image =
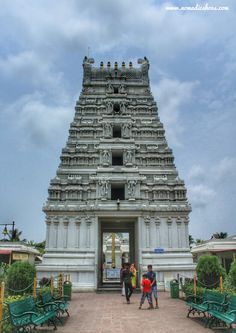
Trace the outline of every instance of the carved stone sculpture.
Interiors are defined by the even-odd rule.
[[[126,106],[125,102],[122,102],[120,106],[120,109],[121,113],[125,113],[126,111]]]
[[[137,180],[129,180],[128,183],[128,194],[130,198],[131,196],[131,198],[135,196],[135,192],[137,183]]]
[[[99,180],[100,194],[102,198],[107,197],[108,191],[108,181],[103,179],[101,180]]]
[[[112,102],[108,101],[107,104],[107,113],[109,114],[113,112],[113,106]]]
[[[122,127],[122,131],[123,137],[130,137],[130,133],[131,125],[130,123],[124,123]]]
[[[105,165],[109,165],[110,163],[110,152],[107,150],[103,150],[102,153],[102,164]]]
[[[113,93],[113,88],[111,84],[109,83],[107,86],[107,93]]]
[[[112,127],[110,123],[105,123],[104,126],[104,136],[106,137],[110,137],[112,132]]]
[[[125,164],[128,165],[126,164],[130,165],[128,164],[132,165],[133,163],[133,151],[130,149],[129,149],[125,151]]]
[[[120,93],[122,94],[126,92],[126,90],[124,84],[121,84],[119,90]]]

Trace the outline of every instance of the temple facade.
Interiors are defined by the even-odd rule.
[[[83,87],[75,108],[75,116],[70,126],[68,141],[62,151],[56,175],[51,181],[48,191],[49,195],[43,209],[46,215],[46,250],[42,264],[37,267],[39,277],[53,275],[60,273],[70,274],[74,288],[89,290],[97,289],[103,285],[103,247],[103,233],[124,233],[129,235],[129,261],[134,262],[140,274],[145,271],[148,264],[152,264],[154,269],[158,274],[159,288],[164,287],[173,278],[180,276],[191,277],[194,270],[193,262],[189,247],[188,236],[189,215],[191,208],[186,197],[186,189],[183,181],[179,177],[174,162],[173,154],[167,143],[163,126],[159,119],[157,106],[152,94],[149,82],[149,62],[147,58],[139,59],[137,68],[131,62],[127,65],[123,62],[121,66],[116,63],[112,67],[109,61],[105,66],[102,61],[99,66],[95,68],[93,59],[85,57],[83,63]]]

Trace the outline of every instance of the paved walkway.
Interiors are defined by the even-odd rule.
[[[196,317],[186,318],[187,308],[184,301],[176,299],[170,299],[169,293],[159,292],[159,302],[160,308],[153,310],[147,310],[148,304],[144,304],[142,311],[138,309],[140,297],[140,294],[136,294],[131,297],[131,305],[126,304],[125,298],[118,294],[74,293],[70,306],[70,317],[64,321],[64,326],[58,326],[57,333],[142,333],[146,332],[159,333],[202,333],[227,332],[224,330],[217,330],[205,329],[202,321],[196,314]],[[52,328],[47,330],[38,328],[38,332],[51,333],[53,332]]]

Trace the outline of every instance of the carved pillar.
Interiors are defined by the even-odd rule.
[[[188,229],[189,219],[187,216],[184,221],[185,231],[185,243],[187,248],[189,248],[189,233]]]
[[[51,246],[50,242],[51,240],[50,233],[51,229],[50,231],[51,227],[51,219],[52,218],[48,217],[46,219],[46,248],[50,248]]]
[[[75,247],[79,248],[80,246],[80,230],[81,222],[81,218],[76,218],[75,223],[76,228],[75,243]]]
[[[63,247],[66,248],[67,248],[68,244],[68,230],[69,220],[68,218],[64,218],[63,223],[64,230],[63,233]]]
[[[181,248],[182,246],[181,231],[182,222],[180,217],[178,217],[176,221],[177,226],[177,230],[178,244],[178,248]]]
[[[90,247],[91,239],[91,224],[92,222],[90,217],[88,215],[85,220],[86,220],[86,228],[87,226],[86,235],[86,247],[88,248]]]
[[[91,189],[89,187],[87,191],[88,195],[88,199],[91,199]]]
[[[153,190],[153,200],[156,200],[157,198],[157,191],[155,190]]]
[[[149,248],[150,246],[150,218],[149,216],[144,219],[144,220],[146,228],[146,248]]]
[[[168,231],[168,248],[171,248],[172,246],[172,221],[171,217],[168,217],[167,221]]]
[[[57,248],[58,244],[58,233],[59,221],[57,217],[55,217],[53,221],[53,247],[56,248]]]
[[[156,246],[159,247],[161,246],[160,231],[160,223],[161,223],[159,218],[158,217],[155,219],[156,233]]]

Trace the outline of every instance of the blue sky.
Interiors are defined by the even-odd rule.
[[[94,1],[74,0],[7,1],[1,0],[0,21],[0,134],[1,163],[0,210],[1,223],[10,223],[13,219],[25,238],[40,241],[45,238],[44,214],[41,209],[47,197],[47,190],[50,179],[54,177],[58,166],[60,153],[66,142],[70,123],[73,119],[75,103],[81,90],[82,72],[82,60],[89,50],[97,65],[102,61],[131,61],[135,63],[139,57],[147,56],[151,65],[150,71],[151,87],[159,108],[159,115],[164,125],[169,146],[173,149],[176,165],[180,175],[185,181],[189,199],[193,210],[190,216],[190,231],[194,238],[208,239],[216,231],[226,231],[230,234],[235,234],[236,196],[236,130],[236,92],[235,88],[236,66],[236,21],[235,0],[209,1],[155,1],[128,0],[112,1],[106,0]],[[166,7],[172,5],[185,6],[206,5],[229,6],[229,11],[167,11]]]

